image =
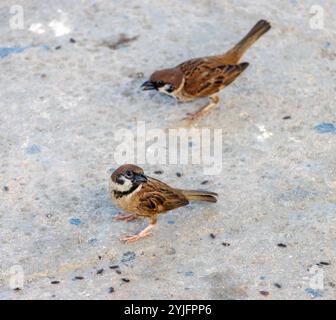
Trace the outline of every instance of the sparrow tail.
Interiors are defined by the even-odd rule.
[[[206,191],[188,190],[181,190],[181,191],[186,198],[191,201],[202,201],[213,202],[213,203],[217,202],[217,198],[218,194],[216,193]]]
[[[249,32],[235,47],[229,51],[237,56],[237,62],[238,62],[247,50],[264,34],[271,29],[271,27],[270,23],[265,20],[260,20]]]

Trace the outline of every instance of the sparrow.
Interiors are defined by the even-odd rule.
[[[205,191],[190,190],[176,189],[154,178],[145,175],[143,169],[132,164],[124,164],[113,172],[109,180],[109,192],[112,199],[116,206],[127,212],[127,214],[119,214],[114,220],[131,221],[140,217],[145,217],[150,218],[151,222],[146,228],[137,234],[121,238],[122,241],[128,243],[134,242],[151,234],[150,230],[157,224],[158,215],[174,209],[188,205],[190,201],[205,201],[214,203],[217,202],[217,193]]]
[[[176,98],[179,102],[185,102],[207,97],[210,97],[210,102],[195,113],[189,113],[187,117],[193,120],[200,118],[214,108],[219,102],[218,92],[233,82],[250,64],[246,62],[240,63],[241,58],[250,47],[264,34],[272,27],[266,20],[260,20],[249,32],[246,36],[231,49],[224,54],[204,57],[189,60],[180,64],[175,67],[156,71],[151,75],[149,80],[143,83],[141,87],[144,90],[156,90],[160,92]]]

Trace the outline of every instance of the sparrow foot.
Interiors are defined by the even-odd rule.
[[[124,221],[129,222],[137,219],[137,216],[133,214],[119,214],[118,216],[114,217],[113,221]]]
[[[187,117],[185,119],[190,121],[194,121],[198,120],[204,116],[212,110],[219,102],[219,97],[217,96],[214,96],[210,97],[210,102],[206,105],[201,108],[201,109],[194,113],[187,113]]]
[[[120,239],[123,242],[127,244],[135,242],[141,239],[150,236],[152,233],[150,231],[154,226],[154,224],[150,224],[150,225],[140,232],[139,234],[131,236],[127,236]]]

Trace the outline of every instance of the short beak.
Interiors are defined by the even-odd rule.
[[[136,176],[135,174],[134,181],[138,183],[143,183],[147,182],[147,177],[143,174],[137,174]]]
[[[155,85],[150,81],[145,81],[147,82],[144,82],[141,86],[142,89],[145,90],[155,90],[157,89]]]

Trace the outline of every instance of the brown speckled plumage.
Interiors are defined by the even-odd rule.
[[[256,41],[271,28],[270,24],[264,20],[260,20],[241,41],[230,50],[223,54],[193,59],[184,62],[173,68],[156,71],[151,75],[150,79],[143,84],[144,90],[150,90],[155,89],[171,96],[182,102],[193,100],[206,97],[210,97],[211,102],[199,111],[191,115],[190,119],[196,119],[208,112],[219,102],[219,98],[216,94],[221,90],[233,82],[249,65],[247,62],[240,63],[241,58],[248,49]]]
[[[124,220],[129,221],[139,217],[146,217],[151,219],[151,227],[156,224],[158,215],[177,208],[188,205],[190,201],[199,201],[216,202],[217,194],[212,192],[193,190],[186,190],[173,188],[159,180],[150,177],[144,176],[142,168],[132,165],[124,165],[116,170],[111,176],[110,187],[110,192],[112,199],[118,207],[131,214],[125,216],[117,217],[117,220]],[[133,181],[129,185],[129,189],[125,190],[122,196],[116,194],[116,189],[119,188],[118,179],[121,182],[129,171],[133,171],[133,175],[128,180]],[[142,231],[139,235],[123,238],[127,242],[133,242],[149,234]],[[143,182],[137,183],[137,175],[141,175]],[[120,194],[121,191],[117,190]]]

